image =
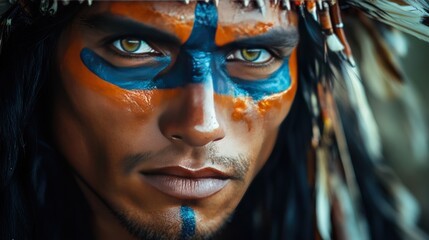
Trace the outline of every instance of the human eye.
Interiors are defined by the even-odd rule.
[[[239,48],[235,49],[229,53],[226,57],[226,69],[228,73],[231,77],[240,79],[245,80],[253,81],[265,79],[272,75],[276,71],[281,67],[286,57],[279,56],[281,55],[276,53],[276,51],[271,49],[254,47],[256,48]]]
[[[158,54],[159,52],[157,51],[149,45],[146,41],[137,38],[127,37],[123,37],[125,38],[120,38],[115,40],[112,42],[112,46],[114,50],[118,52],[122,55],[131,56],[137,56]]]
[[[172,55],[166,48],[161,45],[155,44],[147,40],[140,37],[128,36],[115,36],[111,37],[109,36],[101,41],[100,47],[95,49],[104,59],[113,65],[119,67],[129,67],[150,66],[166,60]]]
[[[256,64],[262,64],[270,62],[274,57],[268,50],[261,48],[243,48],[241,49],[237,49],[232,52],[227,56],[227,60],[230,61],[239,61]]]

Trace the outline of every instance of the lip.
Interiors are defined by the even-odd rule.
[[[140,171],[143,181],[162,192],[176,198],[189,200],[192,199],[203,199],[215,194],[224,188],[230,180],[229,176],[221,171],[213,168],[205,168],[197,170],[189,169],[180,166],[168,167],[156,169],[148,171]]]

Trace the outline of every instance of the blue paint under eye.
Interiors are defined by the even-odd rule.
[[[264,97],[272,95],[289,89],[291,85],[291,81],[289,65],[289,58],[284,60],[284,61],[281,67],[275,72],[265,79],[259,79],[254,81],[244,80],[237,78],[232,78],[233,81],[237,86],[234,93],[235,96],[245,96],[250,95],[253,99],[258,100],[263,99]]]
[[[202,84],[214,90],[217,94],[228,95],[235,97],[249,96],[256,100],[260,100],[275,93],[279,93],[288,89],[291,85],[290,73],[288,59],[285,59],[283,65],[274,73],[267,78],[250,81],[245,79],[233,78],[229,75],[226,69],[226,53],[215,44],[215,38],[217,27],[218,15],[216,6],[212,3],[197,2],[195,13],[195,20],[191,35],[181,48],[174,65],[165,74],[159,75],[171,62],[170,57],[154,57],[151,64],[140,67],[131,68],[129,67],[117,67],[112,65],[90,50],[85,48],[81,53],[81,58],[84,64],[94,73],[104,80],[125,89],[132,90],[168,89],[186,86],[188,84]]]
[[[181,206],[180,210],[180,214],[182,222],[181,236],[179,237],[183,240],[189,239],[193,237],[195,235],[196,227],[195,214],[193,209],[187,206]]]
[[[125,89],[131,90],[138,89],[152,89],[162,87],[152,81],[157,75],[170,64],[170,57],[154,57],[154,61],[150,65],[146,65],[143,67],[118,67],[113,65],[106,61],[88,48],[84,48],[80,55],[83,62],[88,68],[91,71],[102,79],[113,84]]]

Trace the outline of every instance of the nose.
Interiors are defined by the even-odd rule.
[[[209,143],[223,139],[225,135],[222,125],[218,120],[214,100],[214,93],[212,83],[207,83],[203,84],[199,83],[192,83],[186,85],[182,94],[176,102],[171,102],[161,117],[159,123],[162,134],[171,141],[176,142],[183,142],[191,146],[198,147],[203,146]]]

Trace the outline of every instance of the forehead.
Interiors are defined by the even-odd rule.
[[[89,17],[93,15],[102,14],[116,16],[146,25],[168,33],[179,39],[183,43],[188,39],[191,34],[195,19],[195,15],[196,1],[186,4],[181,1],[135,1],[129,2],[119,1],[98,2],[93,6],[86,9],[83,14]],[[296,26],[296,17],[294,13],[282,10],[278,5],[268,3],[264,14],[257,8],[253,6],[243,7],[242,3],[227,0],[225,1],[220,1],[216,13],[218,19],[218,23],[215,41],[217,45],[224,45],[239,39],[259,35],[267,32],[275,28],[283,28],[287,29]]]

